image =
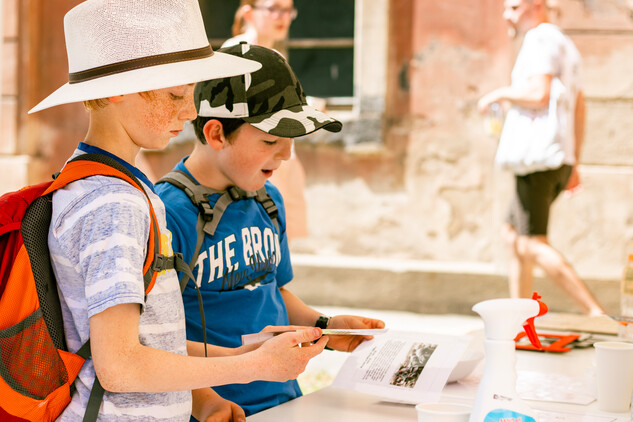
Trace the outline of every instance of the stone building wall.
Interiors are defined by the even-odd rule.
[[[299,292],[306,285],[321,286],[323,271],[332,269],[332,256],[368,259],[361,265],[336,260],[338,268],[353,269],[356,284],[378,274],[400,273],[403,268],[414,272],[402,278],[403,287],[432,273],[436,283],[440,273],[457,283],[460,279],[474,286],[489,284],[495,295],[504,295],[505,251],[498,234],[510,192],[510,176],[492,167],[496,141],[484,133],[476,102],[484,93],[507,82],[518,45],[506,36],[506,25],[501,19],[503,0],[388,0],[388,19],[364,22],[388,40],[384,102],[371,97],[369,114],[359,119],[356,113],[341,115],[348,129],[342,137],[317,135],[297,140],[297,152],[306,169],[309,237],[292,241]],[[587,98],[587,134],[580,170],[585,190],[571,198],[561,197],[553,209],[551,241],[570,260],[582,277],[593,280],[592,288],[605,290],[596,294],[607,299],[612,310],[617,304],[617,280],[627,253],[633,252],[633,19],[628,1],[559,0],[561,14],[558,21],[579,47],[584,62],[583,83]],[[2,0],[2,66],[0,137],[0,192],[45,179],[60,166],[86,131],[86,114],[81,105],[65,105],[27,117],[26,111],[67,80],[62,15],[80,0]],[[144,151],[138,163],[154,181],[191,149],[191,138],[172,143],[165,153]],[[348,272],[330,274],[332,289]],[[377,283],[392,280],[382,274]],[[382,114],[374,106],[384,107]]]
[[[3,0],[3,34],[1,47],[2,73],[0,135],[0,166],[2,173],[0,180],[0,193],[45,180],[61,167],[87,129],[87,115],[81,104],[64,105],[32,115],[27,114],[28,110],[68,80],[68,71],[63,30],[63,15],[80,0]]]
[[[497,141],[484,133],[481,116],[476,112],[476,102],[485,92],[509,82],[509,74],[520,42],[509,42],[503,20],[501,0],[436,2],[393,0],[391,4],[391,45],[384,144],[377,151],[337,149],[330,144],[299,143],[299,155],[307,165],[313,252],[457,262],[489,263],[492,272],[505,273],[505,252],[498,235],[511,189],[510,177],[492,166]],[[630,10],[624,1],[602,2],[569,0],[560,2],[560,24],[576,43],[583,57],[583,83],[587,99],[587,128],[581,168],[584,191],[572,197],[561,197],[554,207],[551,240],[569,259],[584,277],[617,279],[627,253],[632,252],[633,209],[628,200],[631,192],[631,111],[633,27]]]
[[[298,142],[298,153],[307,166],[310,239],[294,243],[296,251],[309,253],[295,258],[299,265],[298,278],[312,281],[299,283],[301,293],[319,303],[352,306],[358,299],[333,292],[352,291],[362,285],[363,306],[400,307],[411,310],[467,312],[475,301],[508,295],[504,284],[508,258],[499,234],[511,191],[511,176],[492,166],[497,140],[486,135],[475,103],[487,91],[509,83],[509,75],[521,41],[509,41],[506,24],[501,19],[503,1],[497,0],[436,2],[391,0],[390,5],[390,42],[388,83],[383,144],[374,148],[337,148],[332,143]],[[583,57],[583,83],[587,104],[586,136],[580,169],[584,190],[572,197],[562,196],[553,207],[550,242],[562,251],[608,310],[618,311],[619,278],[627,254],[633,252],[632,175],[631,133],[633,21],[629,2],[620,1],[561,0],[559,16],[551,16],[576,43]],[[546,293],[553,310],[577,311],[568,298],[544,278],[537,277],[535,288]],[[351,256],[349,266],[338,260],[328,264],[328,256]],[[326,257],[316,261],[310,253]]]

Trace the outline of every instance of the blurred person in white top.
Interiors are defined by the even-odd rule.
[[[580,86],[580,55],[570,39],[556,26],[549,22],[548,13],[554,2],[547,4],[546,0],[505,0],[503,17],[508,23],[510,36],[523,37],[521,49],[517,57],[511,76],[511,85],[498,88],[483,96],[478,103],[479,112],[486,113],[493,103],[504,103],[511,107],[510,112],[515,112],[530,119],[534,112],[549,109],[552,80],[560,80],[569,98],[564,103],[565,119],[557,123],[568,122],[567,126],[561,129],[563,158],[561,165],[525,172],[515,171],[516,188],[504,229],[504,235],[510,254],[509,284],[512,297],[531,297],[533,282],[533,266],[537,265],[576,302],[586,315],[601,315],[604,310],[561,253],[551,246],[547,238],[550,205],[563,190],[572,192],[579,189],[580,181],[577,168],[584,134],[585,112],[584,98]],[[506,124],[501,135],[512,138],[514,129],[511,125]]]

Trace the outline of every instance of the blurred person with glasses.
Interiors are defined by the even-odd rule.
[[[236,12],[232,29],[233,37],[225,42],[222,47],[226,47],[235,45],[242,41],[277,50],[287,58],[286,43],[290,24],[297,16],[297,11],[294,7],[293,0],[242,0]]]
[[[233,37],[224,42],[221,48],[230,47],[244,41],[278,51],[282,55],[287,58],[288,54],[286,43],[291,22],[298,16],[292,0],[242,0],[235,14],[234,22],[232,27]],[[307,208],[305,198],[305,172],[292,144],[291,158],[283,163],[270,180],[281,192],[286,210],[287,222],[287,235],[289,240],[308,237],[307,218]],[[312,97],[308,97],[308,103],[314,106]],[[316,106],[321,111],[325,111],[324,106]]]

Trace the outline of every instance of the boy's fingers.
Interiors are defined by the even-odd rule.
[[[323,336],[317,341],[313,343],[305,343],[300,345],[305,352],[311,358],[319,354],[323,351],[329,340],[329,336]]]
[[[315,341],[323,335],[320,328],[311,328],[295,331],[283,333],[277,336],[283,338],[287,341],[291,342],[293,346],[298,346],[302,344],[309,344]]]
[[[284,326],[278,326],[268,325],[261,330],[261,332],[266,332],[289,331],[303,329],[307,327],[301,326],[292,325]]]
[[[312,328],[296,331],[297,337],[296,336],[297,343],[310,343],[315,341],[322,336],[322,332],[320,328],[316,327]]]
[[[318,348],[324,349],[327,344],[329,340],[329,336],[322,336],[317,342],[312,345],[316,346],[320,347]]]
[[[232,405],[232,421],[235,422],[246,422],[246,418],[244,410],[239,406],[238,405],[234,405],[233,407]]]

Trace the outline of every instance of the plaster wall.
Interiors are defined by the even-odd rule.
[[[511,191],[511,175],[492,167],[497,140],[484,134],[482,120],[476,110],[476,102],[485,92],[509,82],[509,74],[521,41],[510,42],[502,16],[502,1],[455,0],[450,2],[392,1],[390,41],[398,56],[391,50],[384,142],[379,149],[371,152],[337,148],[331,144],[298,143],[298,153],[305,164],[309,184],[307,192],[311,238],[294,244],[300,251],[326,255],[335,254],[459,262],[488,263],[494,274],[505,274],[506,256],[499,232]],[[582,277],[609,280],[615,286],[627,254],[633,250],[633,216],[630,201],[633,152],[631,141],[633,29],[630,10],[623,2],[595,2],[568,0],[560,2],[561,15],[555,18],[576,43],[583,57],[583,84],[587,100],[586,140],[581,159],[581,175],[585,190],[571,197],[561,196],[553,208],[550,240],[570,261]],[[407,28],[407,11],[413,20],[407,33],[396,26],[401,22]],[[406,83],[395,83],[406,69]]]

